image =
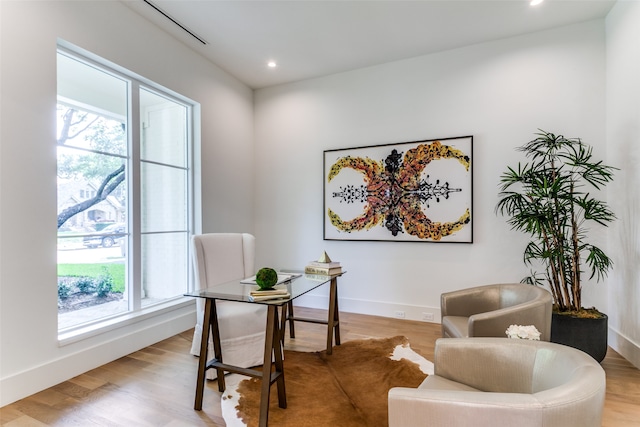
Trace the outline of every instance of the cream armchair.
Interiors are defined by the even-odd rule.
[[[196,276],[196,290],[213,286],[235,280],[240,280],[255,274],[254,264],[255,254],[255,237],[245,233],[212,233],[193,236],[192,240],[193,258]],[[263,364],[266,320],[266,305],[250,304],[227,301],[216,301],[223,362],[246,368]],[[197,297],[197,317],[191,349],[191,354],[199,356],[204,314],[204,300]],[[212,369],[207,371],[207,379],[216,379],[216,370]],[[210,337],[208,354],[214,354],[212,342]]]
[[[474,337],[505,337],[505,331],[511,325],[534,325],[541,334],[541,341],[549,341],[551,332],[552,302],[552,295],[543,288],[519,283],[485,285],[441,294],[442,336],[451,338]]]
[[[437,339],[435,350],[434,371],[418,388],[392,388],[388,394],[389,414],[389,427],[446,427],[600,427],[606,387],[604,370],[595,360],[585,353],[567,346],[554,343],[503,338],[474,338],[444,339]]]

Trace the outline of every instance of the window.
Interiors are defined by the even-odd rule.
[[[57,149],[58,153],[58,287],[59,331],[65,332],[179,299],[189,288],[189,239],[193,230],[192,169],[193,112],[195,105],[192,101],[125,71],[106,65],[98,59],[86,57],[59,46],[58,59]]]

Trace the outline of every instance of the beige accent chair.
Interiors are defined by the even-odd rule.
[[[485,285],[441,294],[442,336],[450,338],[475,337],[507,337],[505,332],[510,325],[534,325],[541,334],[541,341],[549,341],[551,332],[552,304],[552,295],[543,288],[521,283]]]
[[[202,289],[235,280],[240,280],[255,275],[254,261],[255,257],[255,237],[245,233],[212,233],[193,236],[192,240],[193,258],[196,276],[196,290]],[[221,342],[223,362],[246,368],[263,364],[266,321],[266,306],[262,305],[217,300],[216,304]],[[195,327],[191,350],[191,355],[199,355],[203,328],[204,300],[197,298],[197,323]],[[207,371],[207,379],[215,379],[217,375],[215,368]],[[212,338],[210,337],[208,355],[214,356]]]
[[[429,375],[418,388],[392,388],[388,395],[389,427],[459,427],[600,427],[604,402],[606,383],[604,370],[592,357],[577,349],[554,343],[504,338],[472,338],[444,339],[436,340],[434,366],[434,375]]]

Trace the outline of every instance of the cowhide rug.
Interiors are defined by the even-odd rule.
[[[398,336],[391,338],[350,341],[334,347],[332,355],[327,356],[325,351],[310,353],[285,350],[285,384],[287,399],[287,409],[278,408],[276,384],[272,385],[269,415],[269,425],[281,427],[341,427],[388,426],[387,396],[390,388],[399,386],[416,387],[433,371],[433,364],[413,351],[406,337]],[[228,427],[258,425],[260,391],[261,380],[239,375],[229,375],[226,382],[227,388],[222,397],[222,413]]]

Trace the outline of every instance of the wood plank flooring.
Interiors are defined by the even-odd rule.
[[[157,427],[224,426],[219,403],[220,395],[214,382],[207,382],[202,412],[193,410],[197,358],[189,354],[192,331],[187,331],[81,375],[0,409],[0,425],[4,427],[80,426],[84,427],[103,426],[148,426]],[[607,376],[607,391],[603,421],[603,427],[640,427],[640,371],[611,349],[602,364]],[[413,349],[432,361],[435,340],[440,337],[440,325],[436,324],[347,313],[341,313],[341,331],[342,341],[371,337],[407,336]],[[326,338],[326,326],[299,322],[295,324],[296,340],[286,339],[284,348],[301,351],[322,351]],[[296,308],[296,315],[323,318],[326,312],[319,310]]]

